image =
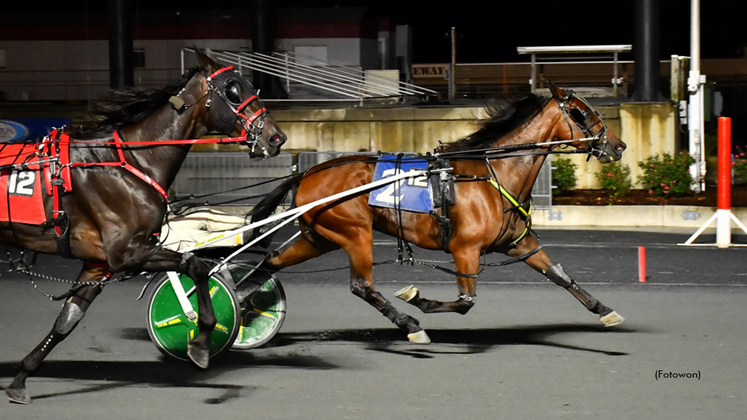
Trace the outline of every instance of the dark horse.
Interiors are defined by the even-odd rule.
[[[442,207],[431,214],[408,212],[368,206],[368,194],[361,194],[316,207],[299,217],[302,236],[289,247],[272,252],[259,267],[271,273],[340,248],[348,255],[350,266],[350,286],[352,293],[366,301],[408,334],[410,341],[425,343],[430,341],[417,320],[396,310],[374,287],[372,276],[372,260],[373,228],[426,249],[451,251],[455,262],[458,297],[456,301],[444,302],[422,298],[417,289],[411,286],[397,292],[397,296],[425,312],[454,312],[465,314],[475,303],[477,275],[480,269],[480,258],[484,253],[500,252],[527,264],[570,292],[589,310],[598,315],[605,326],[621,325],[624,319],[581,288],[558,264],[553,263],[528,228],[530,222],[526,210],[534,183],[547,154],[562,145],[570,146],[567,151],[586,153],[604,163],[620,159],[627,145],[608,129],[599,116],[585,100],[550,84],[552,98],[543,99],[531,94],[521,100],[499,102],[492,107],[491,118],[476,132],[460,140],[442,146],[435,155],[448,159],[453,175],[455,203],[447,207],[447,216]],[[295,203],[300,206],[331,195],[370,183],[375,164],[369,157],[358,156],[337,159],[319,165],[280,186],[255,208],[254,221],[266,217],[289,190],[296,186]],[[443,235],[445,216],[450,220],[451,235]],[[239,290],[240,297],[248,292]]]
[[[56,194],[57,204],[43,187],[43,204],[47,215],[55,215],[54,223],[36,225],[0,222],[0,241],[39,253],[60,253],[83,261],[83,268],[51,331],[21,363],[18,371],[6,393],[12,402],[27,403],[31,401],[25,390],[25,379],[35,371],[52,349],[71,333],[113,272],[133,273],[174,271],[188,275],[195,281],[199,311],[199,335],[189,343],[189,357],[200,367],[206,368],[209,360],[209,338],[216,322],[208,290],[208,267],[193,255],[174,252],[160,247],[158,237],[167,207],[165,192],[172,183],[194,140],[211,133],[218,133],[248,146],[252,156],[276,156],[286,137],[263,106],[252,86],[231,68],[217,64],[211,52],[207,50],[204,54],[196,50],[199,66],[189,70],[175,83],[162,89],[147,91],[132,89],[110,93],[102,99],[97,113],[103,118],[96,126],[85,130],[66,130],[56,135],[57,139],[66,139],[69,145],[70,177],[74,188]],[[67,234],[59,234],[61,225]]]

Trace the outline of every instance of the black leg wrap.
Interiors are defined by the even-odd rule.
[[[562,287],[567,289],[573,284],[573,280],[565,273],[560,264],[556,264],[549,269],[546,274],[547,278],[556,284]]]
[[[423,330],[419,325],[419,321],[416,319],[406,314],[401,314],[393,307],[389,301],[386,301],[385,306],[379,310],[383,315],[401,329],[409,333],[417,332]]]
[[[456,303],[456,307],[455,311],[458,313],[463,315],[467,313],[475,304],[476,296],[459,295]]]

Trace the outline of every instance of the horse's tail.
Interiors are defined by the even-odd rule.
[[[251,212],[251,223],[263,220],[272,215],[275,210],[285,198],[288,192],[292,189],[296,190],[304,174],[298,174],[290,177],[269,193],[257,204]],[[269,235],[258,244],[266,248],[268,247],[273,235]],[[253,240],[262,233],[263,229],[255,229],[250,240]]]

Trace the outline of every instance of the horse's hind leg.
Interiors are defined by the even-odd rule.
[[[590,311],[596,314],[600,315],[600,320],[607,328],[625,323],[625,319],[616,312],[602,303],[578,285],[564,270],[560,264],[554,264],[544,250],[540,250],[535,254],[524,260],[527,264],[544,275],[552,282],[566,289]],[[520,246],[508,254],[515,257],[528,253],[539,245],[535,238],[529,236],[520,242]]]
[[[352,235],[353,241],[343,248],[349,257],[350,265],[350,290],[354,294],[367,302],[398,327],[407,333],[408,340],[415,343],[425,344],[430,343],[430,339],[424,330],[419,325],[419,321],[409,315],[400,312],[385,298],[375,290],[372,278],[373,259],[372,254],[373,237],[370,230],[367,235],[363,233],[356,235]]]
[[[473,248],[461,247],[454,250],[455,267],[457,272],[464,275],[457,275],[457,284],[459,293],[457,301],[445,302],[427,299],[420,297],[419,290],[413,286],[409,286],[402,289],[395,293],[395,296],[417,307],[425,313],[454,312],[462,314],[466,314],[475,304],[477,274],[479,266],[479,262],[480,248]]]
[[[83,317],[94,299],[102,291],[100,286],[82,286],[65,303],[49,335],[30,353],[23,359],[11,384],[6,390],[6,394],[11,402],[26,404],[30,403],[31,399],[26,392],[25,383],[27,377],[35,371],[54,347],[68,336]],[[78,282],[92,282],[99,281],[108,273],[104,267],[95,266],[85,263],[77,279]]]

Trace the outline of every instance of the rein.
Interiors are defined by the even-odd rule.
[[[66,143],[93,147],[109,146],[124,147],[129,147],[138,146],[142,147],[147,146],[156,146],[206,144],[211,143],[226,144],[246,142],[249,140],[248,137],[240,137],[209,138],[203,139],[183,139],[169,140],[147,141],[127,141],[129,142],[114,141],[106,142],[102,141],[70,140]],[[60,140],[51,140],[49,141],[56,142]]]

